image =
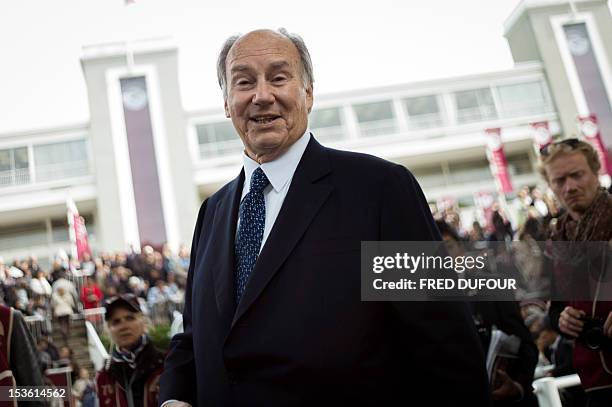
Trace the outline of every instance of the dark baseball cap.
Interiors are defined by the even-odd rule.
[[[142,313],[138,299],[136,295],[132,294],[121,294],[123,295],[114,296],[109,298],[105,300],[105,320],[108,321],[111,317],[114,310],[118,308],[123,308],[138,313]]]

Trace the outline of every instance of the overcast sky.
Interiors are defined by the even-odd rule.
[[[511,68],[513,63],[503,32],[503,23],[520,0],[367,0],[310,0],[306,1],[274,0],[139,0],[126,7],[123,0],[0,0],[0,133],[87,121],[89,117],[86,92],[79,59],[82,45],[171,35],[178,45],[181,88],[184,106],[188,110],[221,106],[221,94],[216,84],[215,63],[218,51],[226,36],[259,28],[285,28],[302,35],[312,54],[315,76],[315,96],[330,92],[492,71]]]

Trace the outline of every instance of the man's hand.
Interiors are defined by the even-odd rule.
[[[604,324],[603,331],[605,335],[611,338],[612,338],[612,310],[608,315],[606,320]]]
[[[502,384],[492,391],[492,396],[493,400],[517,400],[521,398],[523,394],[520,385],[512,380],[505,371],[501,370],[497,370],[497,374]]]
[[[581,318],[585,316],[585,312],[581,311],[567,305],[564,310],[561,312],[559,320],[559,327],[560,331],[567,335],[572,337],[577,338],[581,332],[584,324]],[[610,315],[607,319],[610,320]],[[612,321],[610,323],[612,326]]]

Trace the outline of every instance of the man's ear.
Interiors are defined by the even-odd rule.
[[[310,86],[306,88],[306,101],[307,109],[308,113],[310,113],[312,109],[313,105],[313,100],[314,102],[313,95],[313,87],[311,84]]]
[[[224,102],[224,106],[225,114],[226,118],[230,118],[231,117],[228,106],[227,101],[227,99],[225,99]]]

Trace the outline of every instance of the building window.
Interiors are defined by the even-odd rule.
[[[507,85],[497,87],[499,99],[501,105],[502,115],[506,117],[514,117],[527,116],[551,112],[553,111],[549,98],[543,83],[539,81]]]
[[[200,156],[202,158],[235,154],[239,153],[243,150],[243,145],[230,120],[223,122],[209,123],[196,125],[196,132],[198,140]]]
[[[30,183],[28,154],[27,147],[17,147],[19,148],[4,149],[0,150],[0,187],[4,186],[25,184]]]
[[[0,251],[7,251],[16,249],[33,248],[40,246],[44,246],[48,244],[47,232],[44,223],[40,222],[36,223],[31,223],[14,226],[3,226],[0,230]]]
[[[313,132],[314,136],[321,142],[336,141],[344,138],[344,131],[342,121],[340,108],[327,108],[315,110],[309,115],[309,127]]]
[[[493,176],[491,173],[489,164],[487,160],[483,159],[484,160],[477,160],[457,162],[449,162],[449,180],[450,185],[456,185],[474,182],[482,182],[484,181],[489,182],[493,180]]]
[[[509,173],[514,176],[532,174],[534,173],[534,167],[531,161],[529,154],[526,152],[522,152],[520,153],[506,154],[506,157],[508,165]]]
[[[443,125],[443,118],[439,106],[437,95],[429,95],[427,96],[412,97],[403,100],[403,104],[408,117],[408,124],[411,129],[416,129],[436,127]]]
[[[466,123],[493,119],[497,117],[497,114],[490,88],[483,88],[472,90],[462,91],[454,93],[457,111],[457,119],[459,123]]]
[[[380,102],[361,104],[353,106],[359,125],[361,135],[366,137],[369,136],[374,136],[392,134],[397,131],[393,109],[391,101],[383,101],[385,102]]]
[[[89,174],[89,165],[86,141],[82,139],[57,143],[34,146],[34,155],[36,178],[37,182],[84,176]]]
[[[434,166],[420,167],[412,168],[410,169],[413,174],[422,188],[433,188],[445,186],[447,185],[447,182],[442,166],[438,164]]]

